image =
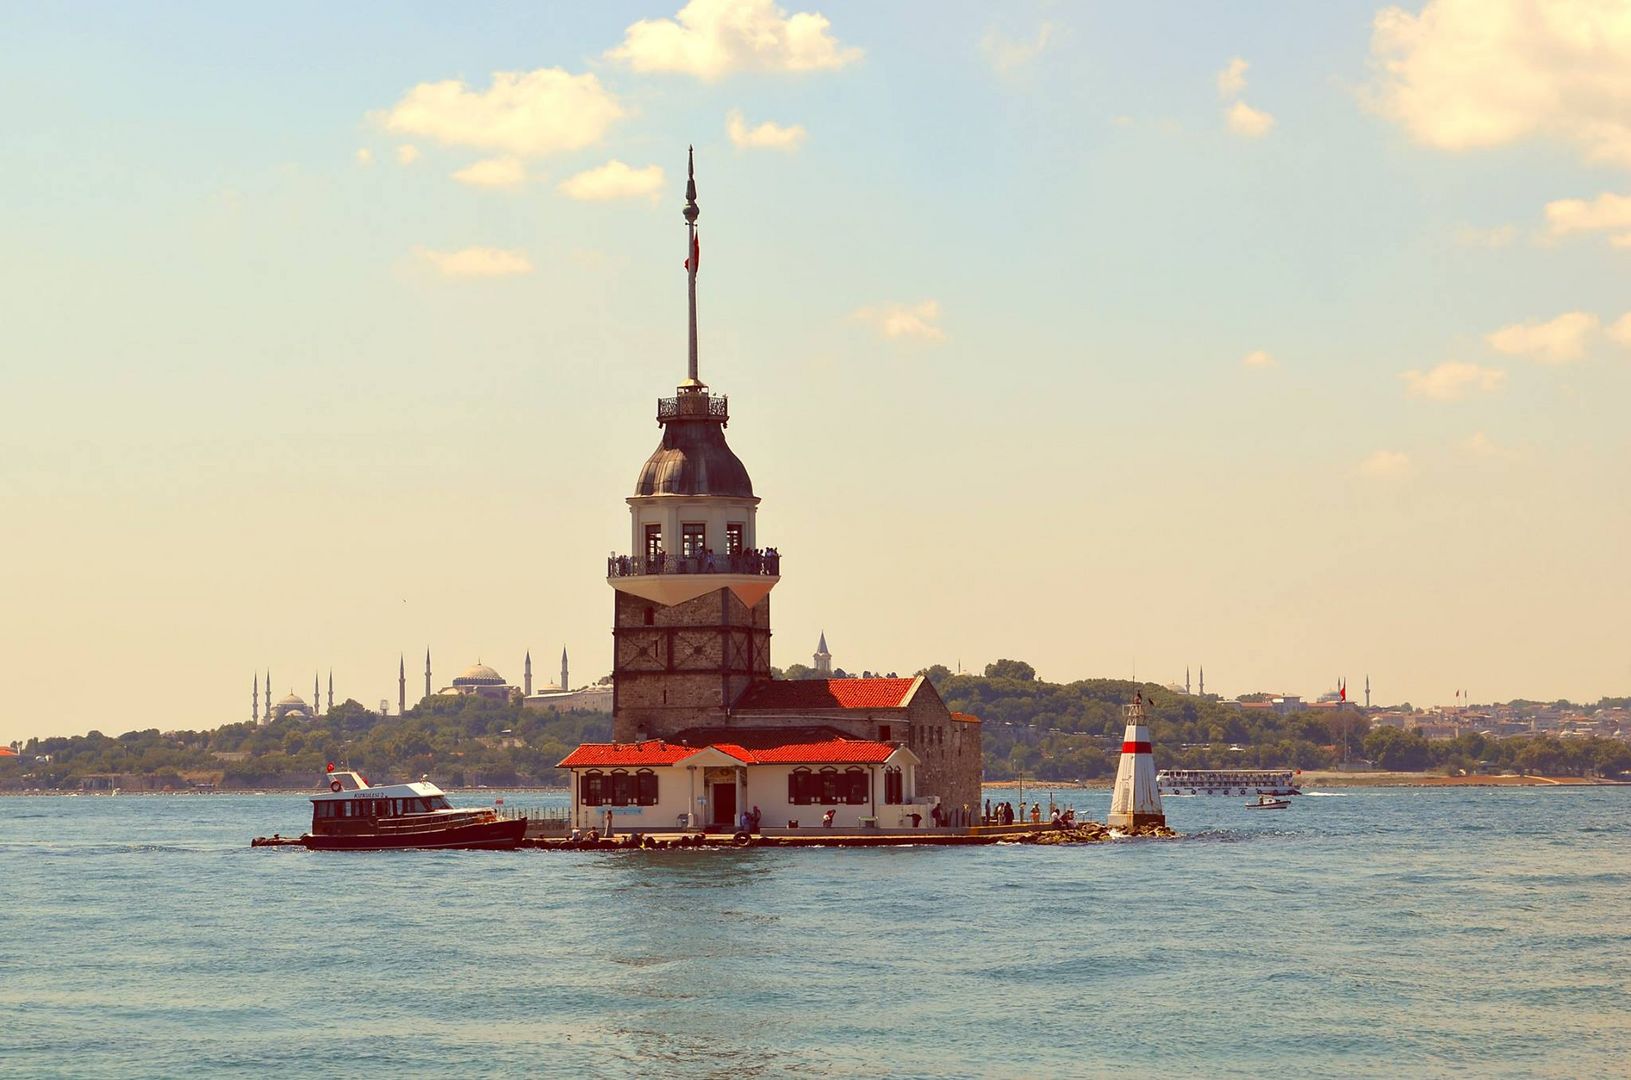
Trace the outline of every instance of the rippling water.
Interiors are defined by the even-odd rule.
[[[1379,790],[1297,800],[1288,812],[1250,812],[1236,799],[1169,799],[1169,821],[1188,838],[1081,847],[591,853],[324,853],[247,847],[251,835],[302,831],[307,804],[292,796],[0,799],[0,1073],[33,1076],[199,1076],[379,1072],[465,1076],[539,1074],[1033,1076],[1309,1073],[1323,1075],[1624,1073],[1631,1056],[1631,921],[1631,789]],[[1090,793],[1077,804],[1102,821],[1109,794]],[[510,805],[542,805],[547,798],[522,793]]]

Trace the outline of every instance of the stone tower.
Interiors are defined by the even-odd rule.
[[[779,553],[760,551],[756,528],[757,499],[745,467],[727,445],[724,434],[729,418],[727,397],[713,394],[699,378],[696,288],[699,254],[694,167],[688,162],[687,202],[688,374],[673,397],[658,399],[656,420],[663,431],[661,443],[644,464],[628,504],[631,517],[630,553],[609,559],[608,582],[614,590],[613,738],[622,741],[669,736],[689,727],[725,724],[731,708],[753,680],[770,677],[770,592],[779,579]]]
[[[813,668],[816,673],[823,676],[830,676],[832,672],[832,656],[828,648],[823,631],[820,636],[817,649],[813,656]]]

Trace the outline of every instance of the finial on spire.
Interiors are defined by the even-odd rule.
[[[688,229],[687,257],[685,264],[688,274],[688,303],[689,307],[688,340],[688,376],[686,388],[695,390],[702,387],[699,377],[696,280],[700,256],[696,222],[700,212],[696,200],[696,188],[694,176],[694,147],[688,147],[688,176],[686,188],[687,201],[683,213]]]

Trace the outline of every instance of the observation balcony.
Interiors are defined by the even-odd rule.
[[[683,392],[674,397],[658,399],[656,420],[661,423],[677,419],[704,419],[728,423],[728,395],[712,395],[704,392]]]
[[[698,556],[682,556],[660,553],[650,558],[616,555],[608,556],[607,580],[615,589],[666,605],[676,604],[727,587],[749,608],[757,604],[779,580],[781,555],[775,548],[751,550],[728,554],[715,553]]]

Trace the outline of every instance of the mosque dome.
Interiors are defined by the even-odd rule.
[[[283,706],[295,706],[303,709],[307,706],[303,699],[298,696],[291,693],[280,700],[276,705]]]
[[[708,495],[753,498],[751,480],[744,465],[725,442],[722,415],[682,415],[664,418],[663,441],[645,462],[636,485],[635,495]],[[714,398],[712,403],[723,404],[724,398]],[[705,404],[710,400],[702,394],[701,399]]]
[[[479,662],[468,668],[452,681],[455,687],[506,686],[505,679],[492,668]]]

